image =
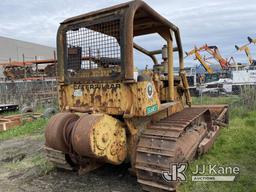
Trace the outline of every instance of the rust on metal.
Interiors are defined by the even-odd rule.
[[[18,61],[11,61],[7,63],[0,63],[0,64],[4,69],[3,73],[7,79],[14,80],[22,79],[37,78],[43,78],[56,77],[56,66],[57,60],[55,59],[41,60],[36,60],[38,59],[34,60],[20,62]]]
[[[69,45],[73,41],[78,41],[72,37],[72,33],[76,33],[80,38],[88,32],[81,27],[84,27],[108,35],[111,42],[115,40],[109,37],[114,37],[121,46],[115,48],[118,53],[123,53],[117,57],[110,57],[121,59],[117,64],[122,66],[122,70],[116,72],[121,74],[122,76],[112,77],[111,80],[118,78],[124,80],[132,80],[134,76],[133,75],[134,70],[133,63],[133,47],[137,47],[133,42],[133,37],[153,33],[158,33],[162,36],[167,36],[163,34],[170,34],[170,30],[173,31],[176,39],[177,49],[179,54],[180,68],[181,72],[184,68],[183,53],[179,31],[178,27],[171,23],[156,12],[145,3],[139,0],[140,1],[134,1],[120,5],[86,14],[65,20],[61,25],[58,31],[58,50],[59,74],[62,78],[62,80],[69,78],[67,77],[64,78],[65,71],[64,67],[69,61],[65,59],[66,50],[65,46]],[[113,28],[116,22],[125,27],[117,35],[116,31],[117,29]],[[82,53],[84,52],[77,52],[79,55],[76,60],[82,57],[88,56],[88,54],[93,52]],[[97,17],[97,21],[94,25],[91,19]],[[102,23],[102,27],[98,27],[98,24],[101,19]],[[92,57],[97,57],[97,50],[96,50]],[[77,81],[83,81],[86,79],[76,78]],[[103,38],[105,37],[95,36],[95,39]],[[112,27],[111,29],[108,25],[108,22]],[[79,49],[79,45],[76,45],[77,49]],[[107,46],[115,46],[114,44]],[[70,31],[67,34],[66,31]],[[64,37],[67,36],[67,39]]]
[[[166,183],[162,178],[162,171],[169,171],[169,163],[177,163],[189,161],[198,155],[206,152],[213,144],[218,132],[217,124],[227,123],[227,106],[209,106],[191,107],[191,99],[188,87],[188,83],[184,69],[183,53],[179,31],[178,27],[166,20],[142,1],[137,0],[68,19],[61,23],[57,35],[59,107],[63,113],[52,118],[46,130],[46,144],[48,153],[52,162],[60,162],[60,167],[68,165],[78,168],[80,173],[86,173],[106,163],[117,165],[123,163],[127,158],[131,163],[131,172],[136,173],[139,182],[145,191],[172,191],[176,189],[177,182]],[[134,37],[156,33],[165,41],[162,50],[157,49],[150,51],[133,42]],[[133,55],[134,48],[150,58],[154,65],[153,70],[147,68],[141,72],[135,71]],[[176,78],[173,73],[174,61],[174,51],[178,52],[180,72]],[[158,61],[156,55],[162,54],[162,62]],[[55,150],[60,151],[54,160]]]
[[[138,181],[142,186],[143,189],[147,191],[153,191],[157,189],[160,189],[164,191],[174,191],[178,182],[167,183],[162,178],[162,171],[167,171],[170,169],[169,165],[171,162],[175,163],[191,161],[197,152],[199,144],[211,129],[211,121],[210,114],[207,108],[188,108],[180,112],[152,124],[142,133],[141,138],[138,144],[137,149],[136,161],[135,165],[137,172]],[[163,122],[170,122],[163,127],[159,129],[158,125]],[[172,122],[176,123],[175,127]]]
[[[73,149],[78,155],[92,158],[97,159],[102,162],[107,162],[113,164],[121,164],[125,160],[127,151],[126,146],[126,141],[125,130],[122,124],[118,120],[111,117],[105,114],[93,114],[81,116],[74,126],[74,128],[72,132],[72,136],[71,140]]]
[[[64,134],[66,137],[66,132],[65,134],[64,130],[68,130],[70,129],[66,128],[69,124],[77,120],[79,117],[78,115],[71,113],[58,113],[51,118],[45,130],[46,146],[52,148],[56,150],[63,151],[61,152],[68,153],[69,151],[69,146],[67,145],[67,141],[65,141],[65,139]]]
[[[220,127],[218,126],[214,126],[212,131],[208,133],[208,134],[201,142],[198,147],[198,153],[201,155],[209,151],[209,150],[213,145],[215,140],[218,136],[220,133]]]

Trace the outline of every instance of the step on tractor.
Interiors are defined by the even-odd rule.
[[[166,182],[163,178],[163,173],[171,170],[170,165],[188,162],[209,150],[219,132],[221,126],[228,125],[228,109],[227,105],[197,106],[191,105],[191,99],[187,80],[184,68],[183,51],[178,27],[161,16],[145,3],[139,0],[133,1],[68,19],[61,23],[57,34],[58,72],[58,96],[60,112],[51,118],[45,130],[45,150],[47,157],[56,167],[71,170],[77,170],[81,175],[107,164],[118,165],[125,163],[130,163],[130,172],[135,174],[138,182],[144,191],[175,191],[178,181]],[[159,34],[164,44],[152,51],[146,49],[134,42],[134,37]],[[138,71],[134,65],[134,49],[152,60],[153,68]],[[177,62],[179,66],[179,75],[174,77],[174,54],[177,54]]]

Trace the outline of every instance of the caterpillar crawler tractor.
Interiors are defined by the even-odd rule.
[[[58,64],[58,79],[59,105],[61,112],[52,117],[45,131],[45,148],[48,159],[60,168],[78,170],[80,174],[89,172],[105,164],[119,165],[125,162],[130,162],[132,171],[136,176],[143,189],[147,191],[174,191],[178,182],[166,182],[162,177],[162,172],[170,170],[170,164],[187,162],[208,150],[212,145],[219,131],[219,125],[227,124],[227,106],[191,106],[191,100],[183,62],[183,51],[178,27],[166,20],[141,0],[137,0],[119,5],[71,18],[61,23],[57,36]],[[157,33],[164,40],[165,44],[161,50],[149,51],[134,43],[134,37],[152,34]],[[136,72],[134,65],[134,49],[151,58],[154,65],[153,69],[146,69],[140,73]],[[177,52],[180,71],[179,76],[175,77],[173,72],[174,64],[174,52]],[[159,63],[156,54],[162,54],[163,61]]]

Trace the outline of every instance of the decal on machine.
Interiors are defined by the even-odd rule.
[[[158,111],[158,106],[156,103],[155,105],[149,106],[146,108],[146,114],[148,115]]]
[[[75,89],[73,95],[76,97],[81,97],[83,95],[83,91],[80,89]]]
[[[154,91],[152,83],[148,83],[146,88],[146,92],[149,99],[152,99],[153,97],[153,92],[154,94],[153,89]]]
[[[119,89],[121,88],[121,84],[117,84],[112,83],[108,84],[92,84],[78,85],[74,85],[74,89],[80,89],[84,90],[84,89],[88,90],[93,89]]]

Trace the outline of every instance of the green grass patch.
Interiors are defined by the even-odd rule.
[[[38,166],[40,171],[40,175],[45,175],[47,174],[54,169],[54,167],[52,163],[48,163],[50,162],[48,161],[47,160],[43,155],[42,153],[39,154],[33,157],[31,161],[34,164],[32,165]]]
[[[8,116],[11,115],[16,115],[22,113],[18,110],[16,111],[12,111],[0,113],[0,115]]]
[[[256,168],[255,164],[256,154],[256,143],[255,145],[256,137],[256,111],[252,112],[248,112],[246,116],[242,118],[238,116],[233,116],[231,120],[228,128],[223,128],[220,135],[217,139],[214,146],[208,153],[192,163],[189,168],[187,172],[188,178],[188,182],[184,182],[179,188],[178,191],[187,192],[198,192],[203,191],[214,192],[218,191],[227,192],[231,191],[233,192],[252,191],[256,191],[256,184],[255,180],[256,176]],[[234,182],[191,182],[191,176],[192,176],[191,172],[195,170],[196,165],[203,165],[236,166],[240,166],[240,173],[238,177]]]
[[[192,97],[192,103],[195,105],[201,104],[205,105],[209,104],[207,105],[220,104],[233,104],[240,101],[240,97],[238,96],[228,96],[216,97],[204,96],[202,97]]]
[[[40,176],[48,174],[48,173],[54,169],[54,167],[52,163],[48,162],[43,153],[36,152],[36,153],[29,157],[22,160],[23,161],[12,162],[8,162],[4,164],[3,163],[3,168],[5,168],[8,170],[10,170],[16,172],[26,172],[30,169],[35,169],[36,167],[36,176]]]
[[[229,105],[230,117],[230,119],[232,119],[236,117],[244,118],[248,117],[248,115],[251,110],[249,107],[244,106],[241,102],[241,98],[239,96],[233,95],[235,96],[231,96],[213,97],[206,96],[200,97],[193,97],[192,100],[192,104],[197,105],[204,105],[225,104]]]
[[[48,121],[49,120],[42,118],[40,118],[31,122],[26,122],[22,125],[8,130],[4,132],[0,132],[0,141],[3,140],[9,139],[14,137],[25,136],[34,134],[38,133],[42,133],[44,128],[46,125]]]

